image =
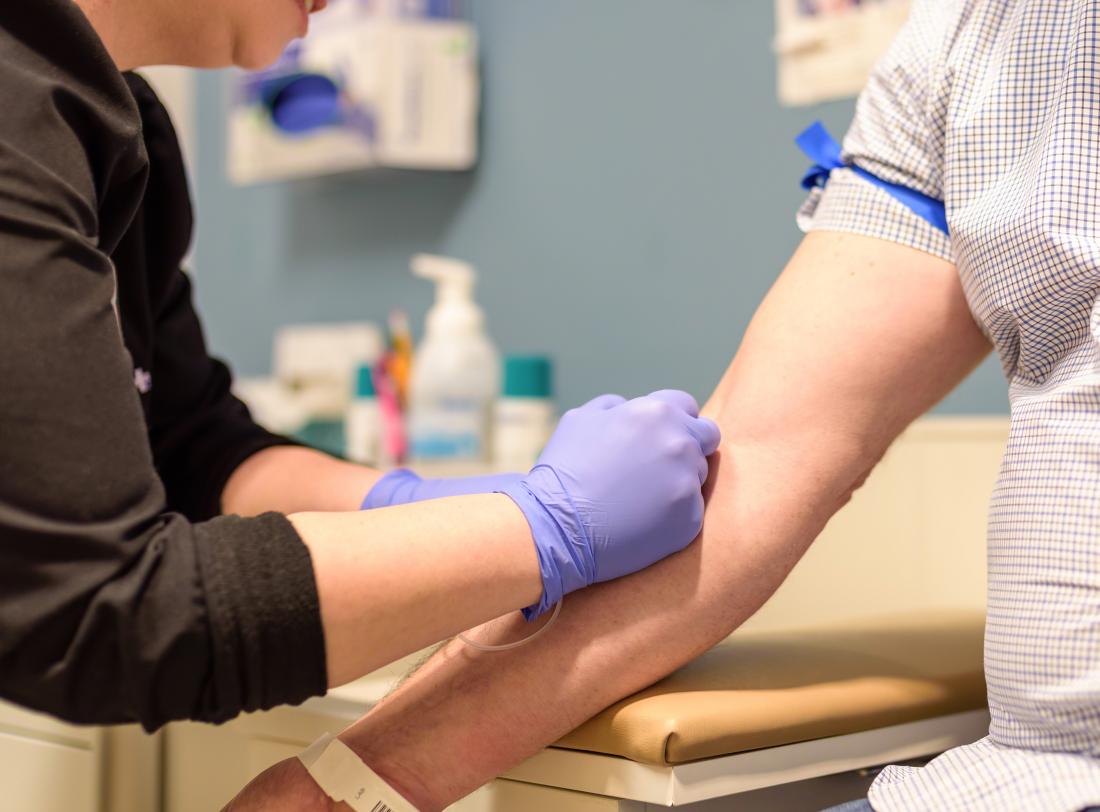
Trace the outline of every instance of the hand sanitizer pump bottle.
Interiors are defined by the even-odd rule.
[[[493,405],[500,386],[500,358],[485,330],[485,317],[472,296],[477,275],[471,265],[457,260],[428,255],[417,255],[412,262],[412,273],[436,283],[436,301],[427,314],[425,336],[416,353],[410,387],[409,430],[412,463],[451,463],[466,464],[487,462],[491,451],[490,429]]]

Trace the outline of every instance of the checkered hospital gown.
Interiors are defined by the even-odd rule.
[[[945,201],[951,236],[947,237],[879,189],[847,170],[835,170],[824,190],[814,190],[798,215],[802,228],[852,232],[892,240],[946,258],[956,265],[973,315],[996,347],[1009,381],[1012,430],[990,509],[988,536],[988,616],[985,663],[992,721],[987,738],[944,754],[922,769],[889,767],[877,778],[868,797],[876,812],[975,810],[1065,812],[1100,803],[1100,301],[1100,4],[1096,0],[916,0],[910,20],[870,79],[844,144],[844,161]]]

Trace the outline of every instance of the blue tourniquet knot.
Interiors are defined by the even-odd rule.
[[[841,158],[841,148],[819,120],[795,138],[795,143],[815,163],[802,178],[801,186],[807,190],[825,185],[833,169],[846,168],[885,191],[920,217],[945,234],[949,234],[944,203],[908,187],[883,180],[859,167],[844,163]]]

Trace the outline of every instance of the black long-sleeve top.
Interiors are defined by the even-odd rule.
[[[221,492],[235,467],[260,449],[288,442],[259,428],[231,393],[228,369],[208,356],[181,262],[191,238],[192,216],[182,158],[168,115],[144,80],[117,71],[89,23],[71,0],[0,3],[0,314],[0,697],[80,723],[140,722],[150,730],[174,719],[227,720],[240,712],[300,701],[325,691],[324,639],[309,552],[284,516],[219,517]]]

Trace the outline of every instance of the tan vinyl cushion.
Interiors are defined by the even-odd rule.
[[[642,763],[668,765],[866,730],[986,707],[986,694],[983,670],[983,614],[967,612],[939,612],[910,616],[895,616],[843,627],[773,633],[739,633],[657,684],[614,705],[561,740],[556,746],[622,756]]]

